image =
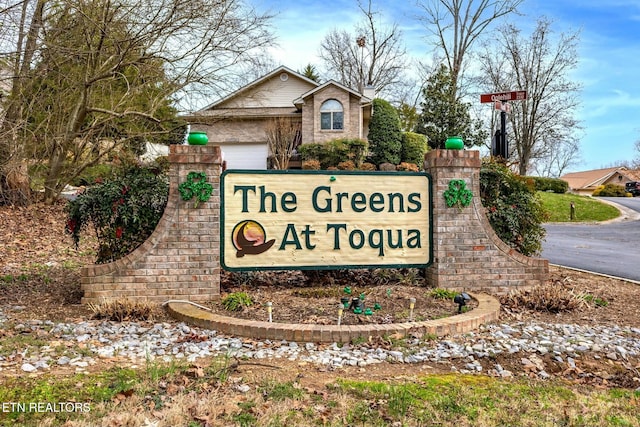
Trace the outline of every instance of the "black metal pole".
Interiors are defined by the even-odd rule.
[[[508,159],[508,145],[506,135],[506,111],[501,111],[500,115],[501,123],[500,142],[499,149],[500,153],[504,159]]]

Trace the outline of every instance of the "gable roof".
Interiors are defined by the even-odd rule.
[[[306,82],[315,86],[319,86],[320,84],[293,70],[285,66],[280,66],[269,73],[253,81],[237,90],[205,107],[201,110],[208,110],[214,108],[219,105],[227,102],[232,99],[242,95],[248,91],[254,88],[283,72],[290,74]]]
[[[324,83],[319,85],[311,90],[303,94],[292,102],[298,107],[304,103],[304,99],[324,89],[329,86],[334,86],[359,98],[362,104],[366,104],[372,102],[371,99],[356,91],[334,80],[329,80]]]
[[[634,176],[634,174],[629,172],[626,167],[614,167],[602,169],[592,170],[565,174],[559,178],[569,183],[568,184],[571,189],[583,189],[596,187],[606,181],[617,172],[626,176]]]

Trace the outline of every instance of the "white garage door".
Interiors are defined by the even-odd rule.
[[[226,161],[227,169],[247,169],[262,170],[267,169],[267,163],[268,149],[267,144],[238,144],[228,145],[222,144],[221,148],[223,155],[223,159]]]

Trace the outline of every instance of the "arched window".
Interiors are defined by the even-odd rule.
[[[338,101],[334,99],[326,100],[320,107],[321,121],[321,130],[342,130],[343,128],[344,116],[342,104]]]

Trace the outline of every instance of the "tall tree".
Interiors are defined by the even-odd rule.
[[[488,48],[482,53],[480,62],[488,89],[497,91],[508,90],[527,90],[527,100],[512,103],[509,119],[513,136],[510,138],[515,147],[520,175],[525,175],[539,163],[549,163],[548,168],[538,164],[538,169],[554,175],[562,172],[579,154],[577,140],[577,132],[580,128],[580,124],[575,115],[579,102],[580,85],[570,79],[569,73],[577,66],[578,60],[577,46],[579,41],[579,33],[563,33],[555,37],[549,20],[542,17],[529,37],[523,36],[521,30],[513,25],[505,25],[498,33],[498,43]]]
[[[51,202],[70,179],[85,168],[133,141],[152,138],[175,131],[175,105],[179,104],[185,108],[203,100],[203,95],[224,91],[235,78],[238,67],[252,60],[252,53],[270,44],[273,40],[268,28],[269,16],[260,14],[239,0],[231,0],[213,3],[196,0],[71,0],[50,2],[43,0],[15,0],[15,7],[7,9],[15,19],[6,19],[5,23],[17,22],[14,26],[3,27],[2,56],[13,64],[12,70],[14,85],[5,105],[6,114],[0,130],[0,143],[10,154],[0,154],[0,177],[5,175],[7,159],[24,158],[26,154],[46,162],[45,197]],[[31,153],[20,153],[19,147],[29,147]]]
[[[366,5],[359,0],[358,7],[364,16],[364,20],[356,26],[354,33],[344,30],[332,30],[321,42],[320,55],[327,70],[327,74],[349,87],[362,91],[367,87],[372,87],[381,92],[386,90],[402,81],[402,75],[406,62],[406,50],[402,42],[402,33],[397,24],[386,26],[381,23],[379,18],[380,13],[372,9],[372,0],[367,0]]]
[[[298,72],[311,80],[312,80],[318,83],[322,83],[319,75],[315,66],[309,63],[305,67],[302,71]]]
[[[525,0],[418,0],[418,6],[425,12],[420,18],[426,25],[427,30],[435,36],[435,46],[441,50],[451,75],[452,84],[458,97],[460,90],[460,79],[464,71],[464,60],[472,46],[492,23],[502,17],[517,11],[517,7]]]
[[[24,151],[21,143],[18,138],[19,128],[25,124],[23,113],[26,106],[20,99],[26,75],[36,53],[38,35],[42,29],[45,0],[30,1],[26,0],[16,1],[0,11],[0,50],[9,54],[0,54],[0,67],[4,67],[3,74],[9,78],[3,80],[4,86],[8,88],[9,96],[2,100],[1,108],[3,115],[0,125],[0,204],[27,204],[29,200],[29,180],[24,161]]]
[[[428,79],[426,86],[423,90],[423,100],[421,104],[421,111],[416,128],[416,132],[427,136],[430,148],[445,148],[446,139],[450,136],[461,136],[466,146],[480,145],[487,136],[480,122],[472,119],[469,110],[469,104],[461,101],[454,95],[455,89],[453,78],[446,65],[442,64]]]

